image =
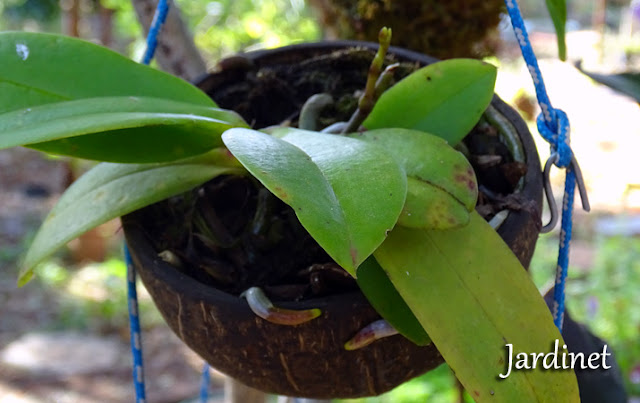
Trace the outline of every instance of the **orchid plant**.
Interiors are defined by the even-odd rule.
[[[361,115],[335,133],[279,126],[255,131],[236,112],[221,109],[199,89],[175,77],[134,62],[98,45],[62,36],[20,32],[0,33],[0,149],[23,145],[43,152],[102,161],[79,179],[64,194],[47,217],[26,254],[18,282],[24,285],[48,256],[74,238],[97,225],[198,186],[219,175],[251,175],[294,210],[301,224],[328,254],[354,278],[378,312],[402,334],[417,344],[434,343],[472,397],[478,401],[578,401],[577,386],[574,373],[537,370],[521,371],[504,380],[498,377],[505,367],[505,342],[522,352],[545,351],[561,337],[544,302],[522,266],[493,228],[474,211],[478,191],[474,171],[465,156],[452,148],[473,128],[491,101],[497,69],[481,61],[460,59],[439,62],[418,70],[392,86],[381,70],[391,31],[382,30],[381,45],[358,109]]]

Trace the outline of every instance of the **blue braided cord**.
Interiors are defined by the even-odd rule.
[[[522,16],[516,0],[505,0],[507,8],[514,30],[517,40],[531,76],[534,82],[537,98],[544,116],[544,120],[549,124],[552,132],[556,132],[555,121],[555,113],[547,94],[541,72],[538,65],[536,57],[531,46]]]
[[[554,290],[554,300],[552,310],[555,324],[561,332],[564,314],[565,303],[565,284],[567,275],[572,225],[572,214],[576,179],[574,170],[571,164],[573,156],[570,146],[570,127],[568,118],[563,111],[553,108],[547,93],[538,63],[530,43],[526,29],[516,0],[505,0],[517,40],[521,49],[522,54],[534,84],[537,97],[542,113],[538,117],[537,121],[538,131],[550,143],[552,157],[555,153],[559,157],[555,163],[559,168],[566,168],[565,189],[561,226],[559,253],[556,270],[556,280]]]
[[[131,349],[133,360],[133,378],[137,403],[145,403],[145,388],[142,349],[142,342],[141,338],[137,295],[136,286],[136,276],[135,269],[127,246],[125,242],[124,251],[125,261],[127,268],[128,304],[130,328],[130,335]]]
[[[167,0],[159,0],[154,17],[147,38],[147,48],[144,55],[142,63],[148,65],[151,61],[154,55],[157,44],[157,37],[163,24],[166,20],[169,8]],[[208,399],[208,392],[210,380],[209,366],[206,362],[203,367],[200,391],[200,399],[202,403],[206,403]]]
[[[573,168],[569,167],[566,172],[565,187],[565,191],[563,199],[562,218],[562,222],[560,234],[559,251],[556,272],[556,278],[554,288],[554,300],[552,310],[555,325],[562,331],[565,305],[565,286],[568,269],[569,257],[569,249],[572,231],[572,215],[574,199],[576,177]]]
[[[561,168],[567,168],[571,163],[573,153],[570,147],[570,124],[567,116],[565,112],[559,109],[554,109],[557,120],[558,132],[554,132],[550,131],[541,114],[537,117],[537,128],[542,137],[551,144],[551,154],[557,154],[559,158],[555,165]]]
[[[210,381],[210,369],[209,364],[205,362],[202,369],[202,375],[200,387],[200,403],[207,403],[208,397],[208,393]]]
[[[556,164],[559,167],[567,167],[571,162],[572,154],[569,144],[569,123],[566,114],[560,110],[552,107],[536,57],[531,46],[527,32],[516,0],[505,0],[506,5],[509,13],[516,37],[529,72],[533,80],[537,97],[542,113],[537,119],[539,132],[551,145],[551,153],[557,153],[559,158]]]
[[[128,290],[128,302],[130,329],[131,350],[133,359],[133,378],[137,403],[144,403],[146,398],[145,395],[145,389],[144,370],[142,354],[142,344],[138,311],[138,304],[136,286],[136,276],[135,269],[127,246],[125,242],[124,249],[124,255],[127,268]],[[165,22],[168,11],[168,5],[167,0],[159,0],[155,13],[147,38],[147,48],[144,55],[142,63],[148,65],[151,61],[154,55],[157,44],[157,37],[162,25]]]
[[[153,58],[157,45],[157,38],[161,28],[165,21],[168,13],[169,7],[167,0],[159,0],[147,37],[147,46],[142,63],[148,65]]]

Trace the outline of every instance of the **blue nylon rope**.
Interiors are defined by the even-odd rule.
[[[210,369],[209,364],[205,362],[202,369],[202,374],[200,388],[200,403],[207,403],[208,397],[208,392],[210,381]]]
[[[145,392],[144,371],[143,367],[142,346],[137,295],[136,284],[136,272],[127,246],[125,242],[124,250],[124,254],[127,271],[128,305],[130,329],[130,337],[131,349],[133,360],[133,379],[137,403],[145,403]]]
[[[135,269],[133,265],[127,245],[125,244],[124,251],[127,268],[128,286],[131,347],[134,365],[133,374],[136,397],[136,403],[145,403],[145,386],[142,355],[142,343],[140,333],[140,326],[138,312],[137,295],[135,279],[136,278]],[[162,26],[165,22],[169,10],[169,6],[167,0],[159,0],[147,37],[147,46],[143,58],[142,63],[148,65],[153,58],[157,47],[157,38]],[[205,363],[202,370],[202,377],[200,391],[200,402],[205,403],[208,399],[208,392],[210,381],[209,365]]]
[[[556,269],[556,277],[554,289],[554,299],[552,311],[555,324],[562,333],[565,304],[565,288],[569,259],[569,249],[572,232],[572,215],[576,182],[576,174],[577,164],[570,147],[570,127],[568,117],[562,110],[553,108],[547,94],[543,79],[534,53],[516,0],[505,0],[518,43],[534,84],[538,102],[542,111],[537,120],[538,130],[544,139],[551,144],[551,158],[555,158],[555,165],[560,168],[566,168],[565,186],[564,191],[558,259]],[[583,196],[583,206],[587,209],[588,204]]]
[[[144,372],[142,352],[142,340],[141,336],[136,285],[136,275],[134,266],[127,246],[125,242],[124,249],[124,255],[127,268],[128,306],[129,314],[131,351],[133,360],[133,377],[136,399],[136,403],[145,403],[146,398]],[[165,21],[169,8],[167,0],[159,0],[155,13],[147,38],[147,47],[142,62],[143,64],[148,65],[151,61],[154,55],[157,44],[157,37],[161,28]]]
[[[161,28],[165,21],[169,10],[169,6],[166,0],[159,0],[156,9],[153,20],[150,26],[149,32],[147,36],[147,47],[142,62],[143,64],[148,65],[153,58],[157,45],[157,38]]]

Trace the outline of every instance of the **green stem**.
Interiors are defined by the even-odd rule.
[[[358,131],[360,126],[371,112],[381,94],[389,88],[393,84],[394,72],[400,64],[396,63],[389,66],[385,69],[376,82],[374,89],[373,100],[369,110],[367,110],[360,107],[354,112],[350,119],[342,129],[342,134]]]
[[[364,92],[359,100],[358,108],[349,121],[347,125],[342,132],[342,134],[356,131],[360,125],[366,118],[373,108],[377,99],[377,95],[376,87],[381,75],[385,57],[390,44],[392,33],[390,28],[383,27],[379,33],[379,47],[373,60],[369,68],[367,79]]]

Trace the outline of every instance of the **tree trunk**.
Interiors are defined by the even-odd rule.
[[[69,36],[76,37],[80,37],[79,32],[80,6],[80,0],[70,0],[61,2],[62,16],[62,22],[64,33]]]
[[[113,17],[115,10],[103,6],[102,2],[98,2],[97,6],[99,18],[99,36],[100,42],[103,46],[107,47],[111,47],[113,44]]]
[[[165,71],[189,81],[193,80],[206,72],[206,65],[196,47],[192,37],[181,18],[179,10],[172,0],[167,0],[170,7],[166,22],[160,31],[155,57],[160,67]],[[131,0],[135,10],[146,36],[154,16],[157,2],[150,0]]]
[[[405,0],[401,1],[361,0],[308,0],[308,3],[315,12],[327,39],[353,39],[377,42],[380,28],[384,26],[391,27],[393,31],[392,45],[417,51],[441,59],[456,57],[482,57],[493,53],[498,45],[496,31],[504,5],[504,0],[450,0],[445,2],[437,0]]]

